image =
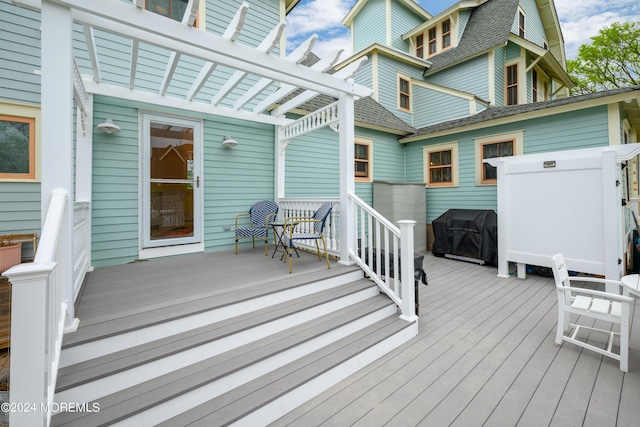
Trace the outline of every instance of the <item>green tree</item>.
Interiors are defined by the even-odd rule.
[[[572,91],[573,94],[582,94],[622,87],[640,85],[640,22],[625,22],[623,23],[615,23],[608,27],[601,29],[597,35],[591,38],[592,43],[581,45],[578,51],[578,58],[567,61],[567,69],[570,76],[577,85]]]

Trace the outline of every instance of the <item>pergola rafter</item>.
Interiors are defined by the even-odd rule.
[[[310,68],[300,64],[310,52],[317,36],[312,36],[285,58],[274,55],[256,55],[256,52],[268,53],[278,46],[285,26],[284,22],[279,23],[256,48],[237,42],[249,8],[246,2],[241,5],[222,36],[203,31],[194,31],[192,27],[198,8],[198,0],[190,2],[182,22],[171,20],[142,8],[143,3],[129,4],[121,1],[87,0],[50,0],[53,3],[70,8],[72,17],[83,29],[90,69],[85,67],[82,71],[86,90],[93,94],[101,94],[169,106],[164,98],[175,100],[174,106],[184,109],[278,125],[289,122],[281,115],[321,93],[337,99],[342,92],[358,97],[368,95],[371,90],[348,81],[358,67],[347,67],[332,75],[327,72],[337,60],[338,53],[333,53]],[[112,76],[112,55],[105,55],[97,42],[98,32],[109,33],[130,41],[130,50],[120,54],[130,58],[127,82],[119,83],[120,76]],[[155,93],[139,86],[136,75],[141,69],[140,54],[149,47],[166,51],[168,60],[161,66],[164,70]],[[187,58],[202,60],[205,64],[186,90],[171,84],[186,65],[181,63]],[[288,102],[286,108],[280,107],[271,115],[269,109],[295,91],[303,92]],[[40,0],[13,0],[19,4],[39,9]],[[216,74],[221,65],[225,67],[221,75]],[[220,86],[220,77],[225,80]]]

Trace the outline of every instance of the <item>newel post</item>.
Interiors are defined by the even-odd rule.
[[[417,221],[409,220],[398,220],[400,230],[401,246],[400,256],[401,278],[401,293],[402,304],[401,308],[402,314],[400,318],[410,322],[416,321],[418,319],[415,308],[415,297],[414,256],[414,228]]]

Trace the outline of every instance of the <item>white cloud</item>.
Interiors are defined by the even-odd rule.
[[[301,2],[287,18],[287,37],[288,43],[287,52],[291,51],[312,34],[317,33],[319,37],[313,48],[313,52],[320,57],[337,49],[344,49],[343,58],[351,53],[351,39],[349,30],[340,23],[355,2],[354,0],[310,0]]]
[[[287,20],[288,30],[291,36],[297,36],[317,32],[321,32],[333,29],[337,27],[342,27],[341,21],[346,15],[350,9],[352,1],[342,0],[312,0],[302,4],[298,7],[288,16]]]
[[[591,43],[591,37],[596,35],[603,27],[608,26],[615,22],[640,21],[640,3],[636,0],[582,0],[579,4],[574,0],[556,0],[555,3],[564,39],[567,58],[575,58],[580,45]]]

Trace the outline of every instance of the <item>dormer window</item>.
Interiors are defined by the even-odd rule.
[[[433,55],[438,52],[437,51],[437,31],[436,27],[435,27],[428,29],[428,50],[429,56]]]
[[[448,19],[442,22],[442,49],[444,50],[451,46],[451,21]]]
[[[416,56],[420,58],[424,58],[424,34],[420,34],[416,36]]]

